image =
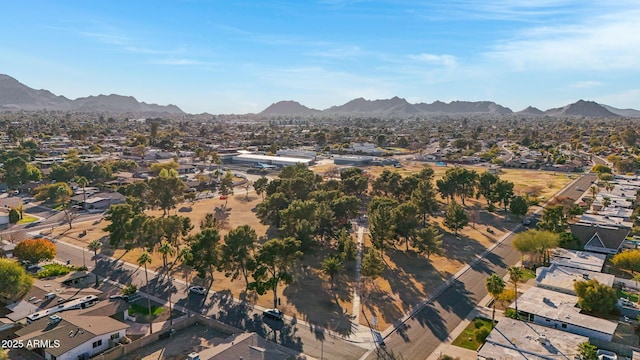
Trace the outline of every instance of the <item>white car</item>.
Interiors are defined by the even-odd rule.
[[[206,290],[204,287],[200,286],[192,286],[187,290],[191,293],[194,293],[200,295],[204,295],[206,294]]]
[[[265,317],[272,318],[278,320],[282,320],[284,316],[284,315],[280,310],[276,309],[267,309],[263,311],[263,316]]]

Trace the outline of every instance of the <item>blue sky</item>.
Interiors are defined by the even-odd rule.
[[[4,2],[0,42],[0,73],[5,73],[34,88],[43,88],[70,98],[111,93],[134,96],[140,101],[177,105],[189,113],[255,113],[280,100],[295,100],[311,108],[324,109],[356,98],[379,99],[400,96],[411,102],[491,100],[517,111],[531,105],[544,110],[585,99],[623,108],[640,108],[640,0],[433,0],[429,1],[389,0],[246,1],[242,0],[112,1],[21,0]]]

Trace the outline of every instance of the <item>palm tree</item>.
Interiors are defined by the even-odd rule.
[[[611,206],[611,199],[608,197],[604,197],[602,203],[603,207],[605,207],[605,208],[609,206],[610,204]]]
[[[505,283],[503,279],[496,274],[492,274],[491,276],[486,279],[485,285],[487,290],[492,297],[493,301],[492,306],[493,306],[492,321],[492,329],[495,324],[495,304],[498,297],[505,289]]]
[[[89,183],[88,179],[86,177],[82,176],[80,176],[75,179],[76,184],[82,188],[83,192],[83,210],[87,211],[86,206],[86,193],[85,188]]]
[[[166,268],[167,264],[167,257],[169,256],[173,256],[175,253],[175,251],[171,245],[168,241],[163,241],[158,249],[158,252],[162,255],[163,263],[163,268]]]
[[[147,264],[151,264],[152,258],[149,253],[145,251],[140,256],[137,260],[138,266],[144,266],[146,283],[146,287],[148,307],[148,312],[150,327],[150,333],[153,333],[152,326],[151,310],[150,297],[149,299],[150,292],[149,283],[148,279]]]
[[[92,241],[92,242],[88,244],[88,248],[89,250],[94,252],[94,257],[95,265],[94,269],[96,281],[95,282],[95,287],[99,286],[98,282],[97,265],[97,259],[98,261],[97,255],[97,251],[101,248],[102,244],[98,239]]]
[[[514,285],[515,295],[515,305],[516,315],[518,312],[518,284],[522,279],[524,276],[524,272],[522,268],[520,267],[515,266],[511,266],[507,268],[510,278],[510,282]]]
[[[328,256],[323,260],[322,265],[322,271],[330,277],[330,282],[331,288],[329,289],[333,290],[335,277],[342,269],[343,265],[339,258],[335,256]]]
[[[598,186],[594,184],[595,185],[591,185],[590,190],[591,193],[594,200],[599,191],[600,190]]]

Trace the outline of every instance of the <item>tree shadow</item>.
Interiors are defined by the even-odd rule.
[[[319,261],[327,251],[322,251],[312,258],[307,256],[302,266],[295,268],[294,283],[284,289],[284,294],[287,299],[287,305],[293,306],[306,322],[316,327],[326,328],[346,336],[352,334],[353,329],[350,321],[352,314],[349,314],[350,310],[341,308],[341,302],[351,302],[351,276],[343,272],[335,277],[333,291],[329,287],[329,281],[321,273],[319,269]]]

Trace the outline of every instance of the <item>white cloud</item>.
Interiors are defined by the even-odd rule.
[[[414,55],[409,55],[409,58],[416,61],[435,64],[444,66],[449,67],[455,67],[457,64],[457,60],[455,56],[445,54],[441,55],[425,53]]]
[[[210,63],[192,59],[185,58],[181,58],[173,59],[175,58],[172,58],[168,59],[156,59],[149,62],[153,64],[164,65],[187,66],[196,65],[213,65]]]
[[[603,85],[603,83],[598,81],[579,81],[574,83],[569,85],[571,86],[569,87],[583,89],[587,88],[591,88],[598,87]]]
[[[636,35],[640,33],[640,9],[630,11],[608,14],[587,19],[578,24],[539,27],[526,30],[517,35],[514,39],[504,41],[496,46],[494,51],[487,53],[487,57],[505,62],[518,70],[542,69],[547,70],[596,70],[594,71],[640,69],[640,37]]]

